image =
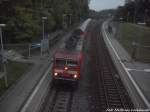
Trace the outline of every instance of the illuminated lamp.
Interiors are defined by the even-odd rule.
[[[58,76],[58,73],[56,72],[55,71],[54,76]]]
[[[68,70],[68,67],[63,68],[66,70]]]
[[[78,79],[78,75],[76,73],[73,77],[76,79],[77,77]]]

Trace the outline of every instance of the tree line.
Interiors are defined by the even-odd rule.
[[[115,16],[115,20],[119,20],[127,22],[137,23],[139,22],[146,23],[147,26],[150,26],[150,0],[126,0],[126,4],[124,6],[120,6],[117,10]]]
[[[37,38],[41,38],[42,34],[42,16],[47,17],[47,20],[45,20],[46,33],[48,33],[54,31],[54,30],[62,28],[62,22],[64,18],[63,15],[70,15],[71,17],[71,23],[74,24],[80,22],[81,19],[84,19],[88,17],[89,8],[88,6],[89,0],[10,0],[6,1],[2,1],[0,4],[0,23],[5,23],[6,25],[5,30],[4,28],[5,41],[4,39],[5,42],[14,43],[21,43],[30,42],[34,40],[37,40]]]

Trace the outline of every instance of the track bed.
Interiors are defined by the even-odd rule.
[[[88,34],[84,42],[84,47],[83,51],[84,57],[82,71],[81,76],[82,76],[80,80],[77,88],[73,88],[69,83],[63,85],[59,84],[52,87],[51,87],[47,96],[44,103],[43,103],[41,108],[41,112],[104,112],[108,110],[109,109],[133,109],[134,107],[127,92],[124,87],[118,74],[114,66],[107,50],[100,31],[101,24],[97,24],[97,22],[93,22],[89,28],[88,29]]]

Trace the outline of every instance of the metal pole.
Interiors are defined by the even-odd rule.
[[[42,44],[41,44],[41,56],[42,56]],[[42,42],[41,42],[42,43]]]
[[[63,22],[62,23],[64,29],[65,27],[65,14],[63,14],[63,18],[62,20]]]
[[[45,37],[44,28],[45,24],[44,26],[44,20],[48,19],[46,18],[48,17],[42,17],[43,27],[43,41],[44,39]],[[41,57],[42,55],[42,51],[43,53],[42,49],[43,50],[42,46],[43,48],[43,42],[42,40],[41,43]]]
[[[129,13],[128,11],[127,18],[127,22],[129,22]]]
[[[31,55],[31,44],[29,44],[29,58]]]
[[[66,20],[68,16],[65,14],[63,14],[63,28],[66,29],[70,23],[70,16],[69,18],[68,22],[69,20],[68,25]]]
[[[1,42],[1,50],[2,54],[4,50],[3,43],[2,34],[2,30],[0,26],[0,30]]]
[[[44,40],[44,19],[42,17],[43,29],[43,40]],[[41,40],[41,57],[43,53],[42,54],[43,50],[42,52],[43,42],[42,44],[43,41]]]
[[[138,5],[138,1],[136,0],[135,0],[135,4],[134,9],[135,7],[134,12],[134,19],[133,17],[134,21],[132,22],[136,23],[136,17],[137,13],[138,9],[137,11],[138,6],[136,5]]]
[[[72,19],[71,15],[72,16],[70,13],[70,24],[71,26],[72,20],[71,19]]]
[[[43,22],[43,41],[44,39],[44,19],[42,20]]]
[[[4,76],[5,82],[5,86],[8,87],[8,83],[7,72],[6,66],[5,62],[3,62],[4,70]]]
[[[0,31],[1,41],[1,45],[2,59],[4,71],[4,76],[5,82],[5,86],[8,87],[7,75],[7,71],[6,66],[4,60],[4,55],[3,57],[4,49],[3,43],[2,32],[2,28],[0,26]]]
[[[137,58],[141,59],[140,58],[140,54],[141,44],[141,37],[140,39],[141,35],[138,39],[137,48]]]

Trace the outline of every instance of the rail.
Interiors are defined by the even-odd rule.
[[[73,96],[73,90],[69,88],[70,89],[66,88],[65,88],[60,85],[59,84],[57,88],[57,86],[56,84],[54,88],[53,86],[51,90],[49,90],[49,95],[48,93],[45,99],[45,101],[42,106],[40,110],[40,112],[67,112],[71,111],[71,108]]]
[[[93,32],[92,40],[91,46],[92,44],[92,48],[91,53],[94,57],[91,58],[93,58],[92,65],[96,72],[94,72],[97,76],[97,82],[100,100],[99,99],[100,106],[100,110],[102,111],[106,111],[106,109],[116,109],[114,108],[123,109],[133,109],[134,107],[127,93],[127,92],[122,83],[120,80],[119,75],[118,77],[117,72],[113,64],[109,54],[104,43],[104,41],[101,34],[99,34],[99,30],[98,30],[100,25],[97,25],[96,29],[95,27],[95,32]],[[95,35],[96,34],[98,35]]]
[[[150,109],[150,107],[149,103],[145,97],[142,92],[139,88],[136,83],[131,76],[129,72],[125,69],[125,65],[121,62],[121,60],[116,51],[113,47],[106,33],[105,28],[106,22],[104,22],[102,26],[102,30],[101,30],[104,37],[105,37],[104,40],[106,44],[107,49],[108,47],[109,53],[113,54],[111,56],[111,57],[120,75],[121,79],[123,82],[132,100],[134,104],[135,108]],[[129,83],[126,83],[127,82]]]

